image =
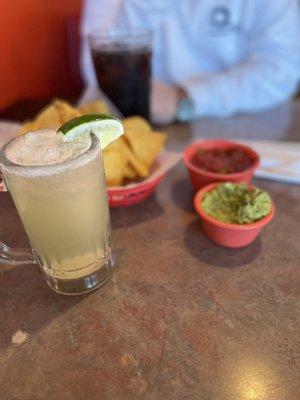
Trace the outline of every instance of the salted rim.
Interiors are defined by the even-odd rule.
[[[91,139],[91,144],[85,151],[74,157],[61,162],[43,165],[24,165],[15,163],[8,158],[7,153],[9,149],[15,142],[23,139],[25,135],[13,139],[4,145],[0,152],[0,165],[3,171],[27,178],[33,178],[44,177],[59,174],[71,169],[75,169],[87,163],[99,154],[101,148],[99,140],[95,134],[90,133]],[[32,131],[27,133],[35,133],[38,131]]]

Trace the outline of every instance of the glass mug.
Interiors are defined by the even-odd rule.
[[[19,138],[13,140],[4,146],[0,153],[0,165],[6,186],[10,192],[30,242],[31,250],[14,249],[0,242],[0,263],[13,265],[38,264],[49,287],[59,293],[72,295],[86,293],[102,285],[109,279],[112,262],[110,220],[101,148],[98,138],[92,134],[90,147],[74,158],[56,164],[32,166],[16,164],[9,159],[7,155],[11,147]]]

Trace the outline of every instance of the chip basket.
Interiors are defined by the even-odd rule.
[[[165,175],[163,175],[150,182],[141,183],[133,185],[129,185],[122,187],[111,187],[107,189],[108,193],[109,203],[110,207],[123,207],[132,205],[140,203],[151,195],[162,180],[164,179]]]

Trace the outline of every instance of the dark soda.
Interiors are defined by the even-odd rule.
[[[95,70],[99,86],[112,102],[121,112],[124,116],[139,115],[149,119],[151,80],[151,49],[145,46],[137,46],[111,45],[103,46],[99,49],[92,49],[92,56]]]

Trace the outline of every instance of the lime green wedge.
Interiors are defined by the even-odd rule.
[[[64,141],[67,142],[77,141],[93,133],[99,138],[101,145],[103,151],[106,146],[115,140],[119,137],[124,133],[123,126],[120,120],[112,116],[104,114],[89,114],[74,118],[69,121],[61,126],[57,131],[64,134]]]

